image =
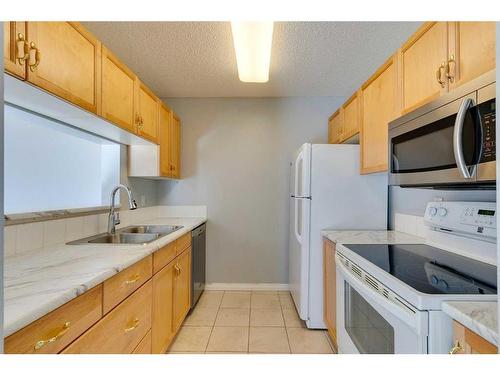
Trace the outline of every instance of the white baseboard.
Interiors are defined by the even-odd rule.
[[[250,290],[261,291],[289,291],[289,284],[269,283],[207,283],[205,286],[205,290],[213,290],[246,291]]]

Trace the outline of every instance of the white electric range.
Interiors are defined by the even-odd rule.
[[[497,301],[496,234],[496,204],[480,202],[430,202],[427,206],[424,220],[429,229],[426,243],[389,245],[385,244],[350,244],[338,245],[336,253],[337,283],[337,337],[340,353],[447,353],[452,346],[452,320],[440,310],[442,302],[452,300],[483,301]]]

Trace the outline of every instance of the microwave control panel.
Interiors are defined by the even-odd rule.
[[[428,202],[424,219],[428,225],[442,231],[456,232],[483,237],[496,238],[496,202]]]
[[[487,162],[496,160],[496,121],[495,100],[493,99],[486,102],[479,104],[478,107],[483,137],[481,158],[481,162]]]

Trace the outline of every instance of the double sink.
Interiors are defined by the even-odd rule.
[[[124,244],[147,244],[158,239],[174,232],[182,228],[182,226],[160,225],[138,225],[134,226],[130,226],[117,230],[115,234],[107,233],[103,233],[73,241],[68,243],[68,245],[97,244],[126,245]]]

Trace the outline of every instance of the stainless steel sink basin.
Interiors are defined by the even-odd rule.
[[[74,241],[68,243],[68,245],[95,244],[108,244],[112,245],[137,244],[147,244],[182,228],[182,226],[150,225],[140,225],[136,226],[130,226],[117,230],[115,234],[103,233],[93,236],[84,238]]]
[[[139,225],[137,226],[131,226],[124,228],[119,231],[122,233],[127,233],[148,234],[152,234],[167,235],[174,232],[183,227],[181,226],[159,225]]]

